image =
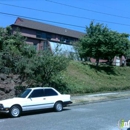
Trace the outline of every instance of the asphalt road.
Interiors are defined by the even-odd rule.
[[[126,121],[130,120],[130,97],[129,99],[125,99],[112,101],[102,102],[89,104],[83,105],[72,106],[65,109],[61,112],[53,112],[52,110],[48,111],[37,112],[33,113],[25,114],[19,118],[10,118],[7,116],[0,115],[0,130],[119,130],[118,125],[117,125],[119,120],[123,119]],[[125,127],[123,130],[127,130]]]

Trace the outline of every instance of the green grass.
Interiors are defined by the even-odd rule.
[[[66,82],[68,88],[70,93],[73,94],[89,93],[102,92],[115,91],[126,90],[130,90],[130,67],[126,67],[108,66],[99,66],[98,68],[94,65],[90,65],[80,63],[82,62],[71,61],[67,69],[62,75],[63,78],[62,78],[64,82]]]

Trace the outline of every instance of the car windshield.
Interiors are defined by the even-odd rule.
[[[19,97],[23,98],[27,97],[27,96],[31,91],[31,89],[26,89]]]

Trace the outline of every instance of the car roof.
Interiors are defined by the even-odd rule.
[[[33,88],[26,88],[29,89],[35,90],[38,89],[45,89],[49,88],[54,89],[51,87],[35,87]]]

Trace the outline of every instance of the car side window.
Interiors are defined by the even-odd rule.
[[[43,89],[37,89],[39,90],[34,90],[29,97],[30,98],[43,97],[44,96]]]
[[[59,94],[52,89],[45,89],[44,92],[45,92],[45,96],[55,96]]]

